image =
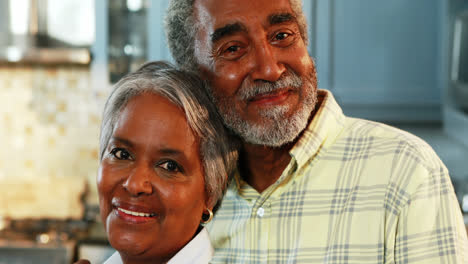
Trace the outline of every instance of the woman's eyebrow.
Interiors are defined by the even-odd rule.
[[[184,155],[184,152],[176,149],[168,148],[162,148],[164,149],[160,149],[157,151],[163,154],[170,155],[180,156],[178,155]]]
[[[133,146],[133,144],[130,140],[123,138],[114,136],[110,139],[109,143],[113,142],[117,142],[122,143],[129,146]]]

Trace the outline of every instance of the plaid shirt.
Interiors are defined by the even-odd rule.
[[[345,117],[329,91],[319,90],[320,107],[313,120],[290,153],[291,160],[279,179],[271,186],[260,194],[237,175],[230,185],[221,207],[208,228],[216,252],[211,263],[325,263],[329,264],[360,263],[468,263],[468,242],[460,209],[446,168],[431,148],[425,142],[410,134],[383,124],[353,118]]]

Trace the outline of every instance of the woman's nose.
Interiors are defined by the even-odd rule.
[[[151,176],[152,168],[148,168],[147,166],[138,165],[132,170],[123,184],[124,189],[126,189],[131,195],[136,196],[146,194],[151,194],[153,191],[153,187],[151,183]]]
[[[270,46],[267,41],[263,41],[257,45],[254,52],[253,65],[251,72],[251,77],[253,81],[266,81],[273,82],[278,80],[286,70],[284,64],[277,59],[277,52],[275,52],[275,48]]]

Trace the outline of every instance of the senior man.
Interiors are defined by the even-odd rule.
[[[242,147],[238,173],[230,185],[222,205],[209,229],[216,251],[213,263],[468,263],[468,245],[462,217],[447,170],[435,153],[425,142],[403,131],[382,124],[344,116],[329,90],[317,90],[315,66],[307,51],[306,23],[300,0],[171,0],[166,19],[168,43],[174,58],[180,67],[194,70],[209,83],[211,96],[228,127],[242,140]]]

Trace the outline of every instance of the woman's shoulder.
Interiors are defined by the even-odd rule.
[[[198,263],[202,264],[207,263],[212,259],[214,252],[207,229],[203,228],[196,236],[175,255],[171,259],[167,264],[181,264]]]
[[[123,264],[123,263],[119,254],[117,250],[113,255],[106,260],[103,264]]]

